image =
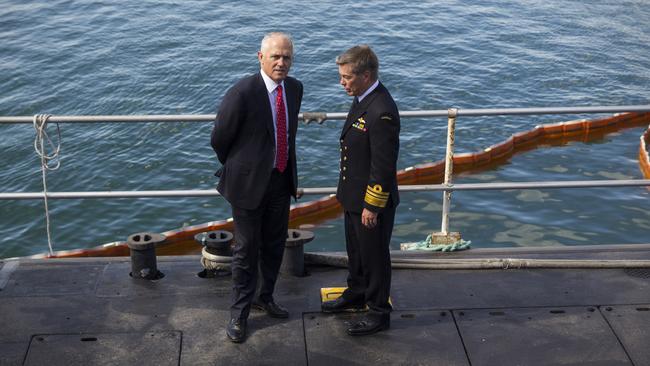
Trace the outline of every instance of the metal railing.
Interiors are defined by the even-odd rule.
[[[446,191],[504,190],[521,189],[551,189],[576,188],[632,187],[650,186],[650,179],[639,179],[635,180],[598,180],[576,181],[549,181],[493,183],[473,183],[459,184],[403,185],[399,186],[399,192]],[[220,196],[220,193],[213,189],[211,190],[147,190],[125,191],[98,191],[54,192],[0,193],[0,200],[32,200],[43,199],[45,194],[50,199],[90,199],[113,198],[163,198],[186,197],[207,197]],[[319,195],[336,193],[336,187],[316,187],[314,188],[301,188],[297,190],[304,195]]]
[[[452,191],[475,190],[543,189],[601,187],[629,187],[650,186],[650,179],[624,180],[520,182],[462,184],[451,184],[451,169],[453,162],[453,132],[456,117],[463,116],[532,115],[617,113],[628,112],[650,112],[650,105],[630,105],[624,106],[572,107],[513,108],[481,109],[466,109],[454,108],[447,110],[402,111],[399,115],[404,118],[431,117],[448,116],[448,139],[446,161],[445,184],[399,186],[399,190],[403,192],[434,191],[444,191],[442,233],[447,233],[450,195]],[[48,192],[45,188],[44,192],[0,192],[0,200],[17,200],[54,199],[127,198],[188,197],[220,196],[216,190],[175,190],[119,191]],[[213,122],[216,115],[93,115],[83,116],[52,115],[46,117],[46,122],[53,123],[136,123],[159,122]],[[347,113],[307,112],[299,114],[299,119],[307,123],[314,122],[322,123],[331,119],[346,119]],[[38,123],[36,116],[14,116],[0,117],[0,124]],[[298,193],[306,195],[331,194],[336,192],[336,187],[319,187],[317,188],[301,188]]]
[[[566,114],[585,114],[608,113],[637,112],[650,112],[650,105],[629,105],[627,106],[568,107],[506,108],[484,109],[467,109],[457,108],[457,116],[472,116],[523,115]],[[83,116],[53,115],[49,116],[48,121],[54,123],[137,123],[160,122],[210,122],[215,120],[216,114],[203,114],[199,115],[89,115]],[[299,114],[299,120],[306,122],[322,122],[326,120],[338,120],[347,118],[347,113],[333,112],[305,112]],[[400,111],[400,116],[405,118],[426,117],[440,117],[448,115],[448,110],[423,110],[419,111]],[[10,124],[33,123],[33,116],[0,116],[0,124]]]
[[[619,187],[650,186],[650,180],[607,180],[535,182],[483,183],[471,184],[444,184],[400,186],[399,190],[405,192],[424,191],[500,190],[513,189],[541,189],[601,187]],[[0,200],[30,200],[47,198],[56,199],[126,198],[187,197],[220,196],[216,190],[159,190],[137,191],[38,192],[0,192]],[[564,107],[510,108],[482,109],[465,109],[455,108],[455,118],[461,116],[530,115],[613,113],[630,112],[650,112],[650,105],[629,105],[627,106]],[[60,116],[52,115],[48,117],[48,123],[102,123],[173,122],[213,122],[216,115],[116,115]],[[328,119],[345,119],[348,113],[307,112],[299,114],[299,119],[308,122],[316,120],[322,122]],[[400,116],[405,118],[449,116],[450,110],[424,110],[420,111],[401,111]],[[0,124],[34,123],[34,116],[0,116]],[[336,192],[336,187],[318,187],[316,188],[301,188],[301,193],[305,195],[332,194]]]

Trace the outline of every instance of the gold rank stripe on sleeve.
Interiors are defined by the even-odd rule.
[[[383,192],[381,185],[376,185],[372,187],[367,185],[367,188],[365,198],[365,202],[373,206],[380,207],[382,208],[386,206],[389,196],[389,192]]]

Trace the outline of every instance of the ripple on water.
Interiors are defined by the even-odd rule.
[[[256,54],[263,31],[282,29],[294,35],[296,53],[292,73],[304,83],[303,111],[347,111],[351,101],[338,84],[335,56],[355,43],[371,44],[381,59],[380,75],[402,110],[427,109],[648,104],[650,58],[638,56],[650,53],[650,7],[639,1],[621,1],[502,3],[415,2],[385,1],[381,5],[359,2],[301,4],[295,1],[210,3],[197,1],[148,3],[126,1],[92,2],[55,0],[25,4],[10,2],[0,9],[2,44],[0,48],[0,115],[67,114],[213,114],[226,89],[236,80],[259,69]],[[648,191],[641,189],[608,189],[460,192],[453,193],[451,229],[458,229],[475,246],[584,244],[637,243],[646,241]],[[47,175],[51,190],[213,189],[218,165],[209,144],[210,123],[137,124],[115,123],[107,124],[62,124],[62,168]],[[53,232],[58,250],[118,241],[138,230],[163,231],[231,216],[227,203],[217,198],[66,200],[53,202]],[[630,129],[587,144],[580,142],[518,154],[500,167],[455,178],[458,183],[485,182],[640,178],[637,157],[639,129]],[[338,141],[342,120],[300,126],[297,144],[300,181],[304,187],[335,186],[338,172]],[[40,174],[32,147],[33,131],[30,125],[1,126],[0,191],[41,191]],[[42,201],[0,201],[0,232],[6,244],[0,247],[0,256],[24,255],[45,251]],[[476,152],[540,124],[588,116],[459,117],[456,144],[458,152]],[[403,119],[399,169],[444,157],[446,118]],[[423,240],[427,232],[439,229],[441,193],[403,193],[393,243]],[[344,241],[339,218],[314,227],[318,239],[310,244],[310,250],[342,250]],[[278,7],[285,9],[285,17],[272,17]],[[350,11],[367,15],[351,21]]]

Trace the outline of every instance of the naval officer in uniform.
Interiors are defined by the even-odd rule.
[[[287,34],[276,32],[268,34],[263,38],[258,56],[261,72],[243,78],[227,91],[221,102],[211,137],[211,144],[223,166],[216,174],[219,178],[218,190],[231,204],[235,228],[235,245],[233,249],[232,272],[233,289],[229,323],[226,332],[229,339],[237,343],[245,341],[248,315],[252,304],[262,309],[270,316],[278,318],[288,318],[288,312],[274,301],[273,293],[283,255],[288,226],[290,195],[297,196],[296,144],[295,145],[299,111],[303,94],[303,87],[300,81],[288,76],[293,59],[293,42]],[[254,300],[259,267],[262,281],[258,298]]]
[[[396,168],[399,148],[400,119],[397,107],[389,92],[378,79],[378,58],[368,45],[359,45],[349,49],[336,58],[340,76],[340,83],[348,95],[355,97],[340,136],[340,173],[336,197],[343,207],[347,254],[349,259],[348,287],[340,298],[322,303],[322,312],[358,311],[368,305],[369,311],[364,318],[351,326],[348,330],[349,335],[363,335],[370,334],[389,328],[391,307],[389,300],[391,277],[390,243],[396,208],[399,202]]]

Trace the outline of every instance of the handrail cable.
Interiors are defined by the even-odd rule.
[[[580,188],[629,187],[635,187],[650,186],[650,179],[633,179],[631,180],[598,180],[576,181],[557,181],[523,182],[477,183],[453,184],[449,185],[441,184],[419,185],[399,185],[399,192],[446,191],[502,190],[526,189],[547,189]],[[108,198],[126,198],[187,197],[198,197],[221,196],[217,190],[146,190],[124,191],[86,191],[64,192],[48,192],[46,196],[50,199],[85,199]],[[11,192],[9,193],[0,193],[0,200],[26,200],[41,199],[44,194],[36,192]],[[315,187],[313,188],[299,188],[298,191],[304,195],[319,195],[336,193],[336,187]]]
[[[522,115],[569,114],[615,113],[634,112],[650,112],[650,105],[629,105],[627,106],[566,107],[548,107],[514,108],[474,109],[467,109],[457,108],[457,116],[473,116]],[[78,116],[72,115],[53,115],[48,118],[49,122],[70,123],[139,122],[143,123],[152,122],[213,122],[217,114],[202,114],[194,115],[182,114],[180,115],[82,115]],[[339,112],[305,112],[299,114],[299,119],[308,122],[316,122],[321,123],[329,119],[341,120],[347,118],[347,113]],[[399,116],[408,118],[421,117],[443,117],[448,115],[448,110],[418,110],[414,111],[401,111]],[[33,116],[0,116],[0,124],[32,123]]]

